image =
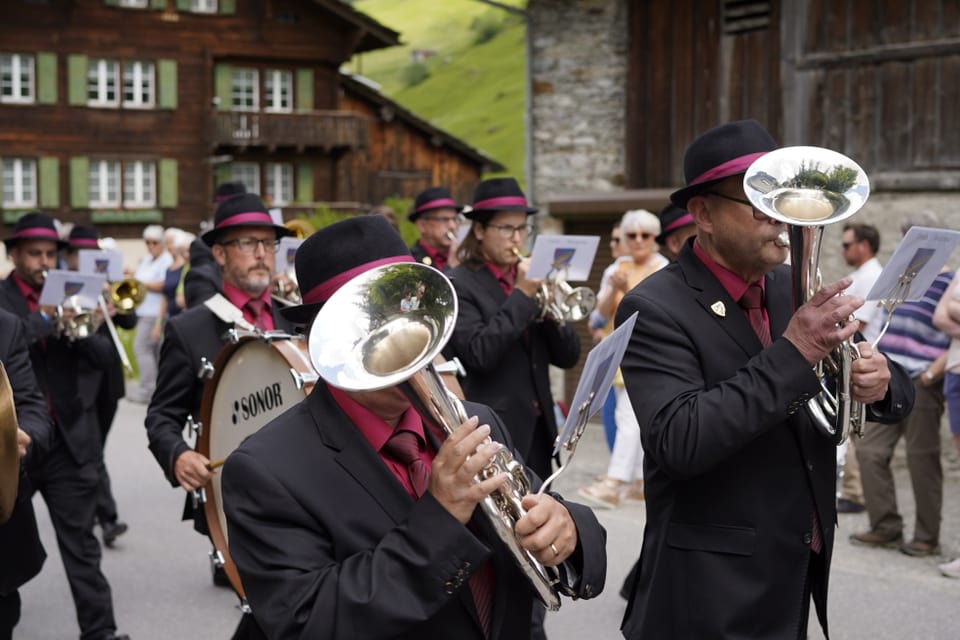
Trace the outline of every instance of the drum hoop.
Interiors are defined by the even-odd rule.
[[[266,340],[257,336],[241,336],[236,342],[229,342],[223,346],[214,361],[214,373],[204,385],[200,413],[201,429],[196,448],[197,452],[209,457],[213,406],[221,377],[225,371],[228,363],[247,342],[258,341],[272,347],[293,369],[300,373],[314,373],[306,348],[305,341],[296,339]],[[224,571],[230,583],[241,598],[246,598],[237,568],[230,555],[225,533],[221,527],[219,518],[222,508],[210,480],[204,487],[205,498],[203,507],[206,518],[208,532],[216,550],[222,554]],[[304,385],[303,391],[305,398],[314,385],[309,382]],[[299,343],[303,347],[298,347],[293,343]]]

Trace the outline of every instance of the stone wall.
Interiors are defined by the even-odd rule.
[[[529,0],[532,150],[528,190],[534,201],[543,202],[550,193],[584,191],[610,191],[622,188],[624,173],[625,101],[627,38],[627,20],[626,0]]]

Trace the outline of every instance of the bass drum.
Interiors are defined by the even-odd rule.
[[[224,347],[216,358],[213,375],[205,386],[201,406],[201,430],[197,450],[217,466],[248,436],[254,433],[271,420],[302,401],[312,388],[316,378],[304,339],[267,340],[254,336],[247,336]],[[216,473],[205,488],[204,509],[210,537],[228,578],[239,595],[245,599],[245,594],[235,565],[230,556],[227,542],[227,528],[223,506],[220,473]]]

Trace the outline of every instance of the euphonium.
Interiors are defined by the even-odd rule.
[[[749,167],[744,177],[744,191],[754,207],[773,219],[791,225],[779,242],[790,247],[794,307],[798,308],[805,303],[820,289],[822,282],[819,266],[819,257],[824,226],[847,219],[863,206],[869,195],[869,182],[862,168],[846,156],[828,149],[801,146],[781,148],[762,156]],[[837,444],[843,443],[848,429],[858,434],[862,433],[865,406],[851,398],[850,391],[851,363],[860,355],[852,339],[836,348],[814,368],[820,378],[823,391],[806,404],[818,427]]]
[[[587,287],[572,287],[565,279],[565,270],[561,268],[554,268],[543,281],[536,295],[536,299],[541,309],[541,319],[549,318],[562,326],[568,320],[575,322],[587,317],[596,306],[596,294]],[[520,259],[526,257],[516,248],[512,248],[513,253]]]
[[[458,311],[457,297],[449,280],[438,271],[421,263],[399,263],[377,267],[353,278],[326,301],[314,320],[308,340],[310,358],[319,375],[331,386],[352,391],[370,391],[397,386],[422,416],[448,434],[469,418],[461,402],[445,386],[432,363],[452,335]],[[525,514],[520,501],[530,490],[529,481],[521,465],[504,448],[478,476],[481,480],[505,472],[508,478],[504,485],[481,502],[482,510],[547,607],[553,611],[560,607],[559,592],[564,589],[555,568],[544,566],[520,545],[514,529],[517,521]],[[405,291],[417,290],[421,284],[423,288],[418,309],[403,313],[400,308]]]

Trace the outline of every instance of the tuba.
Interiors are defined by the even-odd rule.
[[[869,195],[869,182],[863,169],[849,158],[837,152],[819,147],[799,146],[782,148],[764,155],[751,164],[744,177],[745,194],[754,207],[768,216],[790,226],[778,241],[790,249],[794,309],[798,308],[809,300],[822,285],[819,262],[823,231],[826,225],[837,223],[850,217],[864,205]],[[838,446],[845,441],[848,430],[861,436],[865,417],[865,407],[850,397],[851,362],[860,356],[852,338],[838,346],[814,368],[821,382],[822,392],[807,402],[808,410],[818,428]]]
[[[432,363],[452,335],[458,310],[457,296],[449,280],[434,268],[418,263],[398,263],[380,266],[354,277],[326,301],[314,320],[308,340],[310,358],[318,374],[331,386],[352,391],[371,391],[397,386],[425,419],[449,434],[468,418],[461,401],[447,389]],[[481,508],[547,608],[554,611],[560,607],[559,591],[567,593],[555,568],[543,565],[521,546],[514,530],[516,521],[525,514],[520,501],[530,490],[529,481],[522,466],[504,448],[478,476],[481,480],[505,472],[509,477],[502,487],[482,501]],[[401,301],[406,291],[415,290],[422,283],[423,288],[418,309],[401,313]]]

